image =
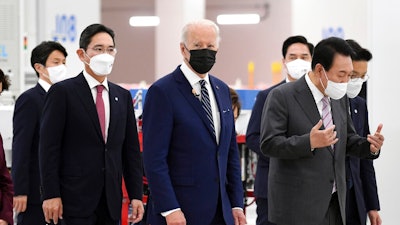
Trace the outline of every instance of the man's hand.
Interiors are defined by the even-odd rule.
[[[135,224],[139,222],[143,219],[144,209],[144,207],[142,201],[136,199],[132,199],[131,202],[132,210],[132,214],[130,214],[128,220],[132,222]]]
[[[244,214],[243,210],[239,209],[232,209],[232,212],[234,220],[235,225],[245,225],[247,224],[245,215]]]
[[[382,220],[381,219],[378,211],[376,210],[370,210],[368,213],[368,215],[370,222],[371,225],[380,225],[382,224]]]
[[[379,133],[381,132],[383,125],[381,124],[379,124],[375,133],[372,136],[371,134],[367,136],[367,140],[369,141],[371,145],[370,146],[370,151],[374,153],[377,153],[381,148],[383,144],[384,140],[384,136]]]
[[[175,211],[165,217],[167,224],[168,225],[186,225],[186,220],[184,215],[182,211],[180,210],[176,210],[178,211]]]
[[[58,223],[58,219],[62,219],[63,210],[62,201],[60,197],[56,198],[55,198],[44,200],[42,205],[43,211],[45,217],[45,221],[48,223],[52,222],[49,220],[53,220],[53,223],[56,224]]]
[[[320,121],[311,129],[310,134],[310,142],[311,148],[320,148],[330,146],[335,144],[339,139],[336,137],[337,133],[334,129],[335,129],[335,125],[333,125],[328,128],[324,130],[320,130],[320,127],[321,129],[323,123],[322,120],[318,120]]]
[[[14,196],[13,199],[13,208],[16,213],[25,212],[27,205],[27,195],[21,195],[17,196]]]

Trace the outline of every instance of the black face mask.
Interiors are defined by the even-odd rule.
[[[210,71],[213,66],[214,65],[217,51],[212,50],[208,49],[201,49],[197,50],[190,50],[190,58],[189,63],[194,70],[198,73],[200,74],[204,74]]]

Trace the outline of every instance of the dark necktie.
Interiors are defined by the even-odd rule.
[[[206,81],[204,80],[200,80],[199,82],[201,86],[201,100],[202,106],[205,111],[211,127],[214,135],[215,137],[215,131],[213,119],[211,107],[209,95],[208,91],[205,85],[206,85]]]
[[[96,86],[97,91],[96,102],[96,107],[98,114],[100,124],[102,133],[104,140],[106,139],[105,130],[105,109],[104,102],[102,96],[102,92],[104,88],[104,86],[103,85],[100,85]]]

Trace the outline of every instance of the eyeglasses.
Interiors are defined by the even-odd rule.
[[[362,77],[360,77],[356,75],[352,75],[350,78],[350,82],[366,82],[369,78],[368,74],[366,74]]]
[[[95,46],[97,47],[89,48],[96,52],[96,54],[101,54],[106,53],[114,56],[117,52],[117,49],[113,47],[103,48],[105,47]]]

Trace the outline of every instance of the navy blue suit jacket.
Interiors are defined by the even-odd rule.
[[[111,217],[116,220],[120,219],[121,212],[122,196],[121,184],[123,175],[130,199],[142,199],[142,176],[143,172],[135,118],[131,95],[129,91],[109,82],[110,117],[107,141],[103,139],[96,109],[92,94],[88,84],[82,73],[76,77],[54,84],[47,94],[41,121],[39,154],[40,160],[40,170],[42,186],[42,192],[44,199],[62,197],[64,215],[79,217],[86,217],[93,214],[104,191]]]
[[[354,188],[357,206],[359,214],[358,215],[362,224],[366,224],[366,213],[370,210],[379,210],[380,208],[374,167],[372,160],[357,158],[349,155],[346,159],[346,168],[348,188]],[[356,132],[361,136],[366,137],[370,133],[368,119],[368,112],[366,102],[362,97],[356,97],[350,100],[350,107],[351,115]]]
[[[256,100],[253,107],[250,119],[248,125],[246,133],[246,144],[249,149],[257,153],[258,157],[256,173],[254,188],[254,193],[256,197],[261,198],[268,198],[268,184],[269,162],[269,157],[268,157],[261,153],[260,146],[260,130],[261,118],[264,104],[269,93],[274,88],[286,83],[286,81],[284,80],[279,83],[265,90],[261,91],[257,94]]]
[[[186,218],[187,224],[198,225],[210,224],[216,212],[218,201],[221,201],[223,214],[226,224],[234,224],[232,213],[232,207],[243,207],[243,194],[238,147],[237,147],[232,106],[228,86],[215,77],[210,76],[210,83],[216,98],[221,123],[220,142],[217,144],[206,115],[199,100],[192,92],[192,88],[179,66],[175,71],[155,82],[147,92],[143,115],[143,154],[145,171],[149,184],[151,198],[148,204],[148,224],[166,224],[165,218],[159,214],[180,207]]]
[[[15,105],[13,119],[13,132],[12,155],[12,169],[11,171],[14,184],[14,190],[15,196],[24,195],[28,195],[28,204],[41,204],[40,191],[40,185],[39,162],[38,156],[39,140],[39,134],[40,120],[44,103],[46,93],[39,83],[36,86],[21,94],[18,98]]]

